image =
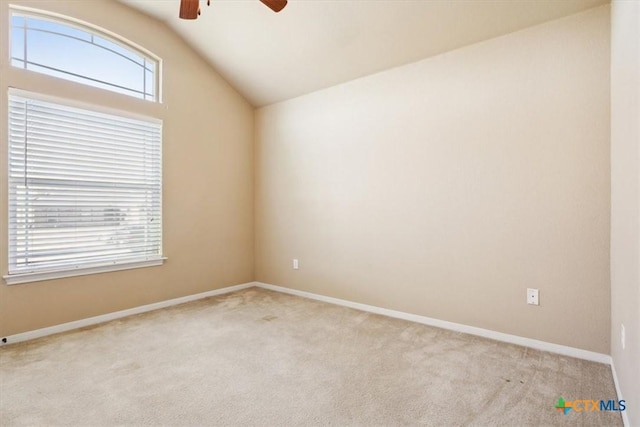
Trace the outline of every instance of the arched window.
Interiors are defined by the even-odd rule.
[[[158,101],[158,59],[127,42],[107,34],[102,31],[58,18],[47,17],[14,10],[12,14],[11,45],[11,62],[13,66],[112,91],[151,101]]]

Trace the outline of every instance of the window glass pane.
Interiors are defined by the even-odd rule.
[[[12,58],[24,60],[24,28],[17,28],[13,27],[11,34],[11,50]]]
[[[24,27],[24,18],[21,16],[17,15],[13,15],[12,18],[12,27],[16,28],[19,27]]]
[[[154,81],[152,73],[149,71],[145,71],[145,91],[146,93],[151,95],[152,97],[154,94]]]
[[[25,31],[21,26],[25,18],[15,12],[12,18],[12,41],[11,45],[12,65],[56,77],[148,100],[156,100],[156,61],[144,56],[134,48],[129,48],[89,29],[85,31],[70,25],[41,18],[26,17],[26,39],[24,35]]]
[[[91,34],[71,26],[65,25],[55,22],[33,18],[27,18],[27,27],[33,30],[37,30],[59,34],[80,39],[86,41],[91,41]]]
[[[62,71],[53,70],[30,63],[27,65],[27,69],[67,80],[85,84],[87,80],[83,77],[75,76]],[[143,93],[129,89],[117,87],[103,82],[91,81],[91,86],[131,96],[138,98],[145,99]],[[147,97],[148,100],[153,100],[153,97]]]
[[[109,50],[126,58],[136,63],[141,65],[145,63],[145,58],[135,53],[128,50],[117,44],[110,41],[104,39],[100,37],[94,36],[93,42],[97,45]]]

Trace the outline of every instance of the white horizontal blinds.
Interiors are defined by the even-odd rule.
[[[161,124],[91,111],[11,94],[9,98],[10,166],[9,220],[10,224],[9,273],[17,273],[63,269],[155,259],[161,257]]]

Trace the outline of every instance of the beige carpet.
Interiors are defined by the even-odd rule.
[[[207,299],[0,349],[0,425],[234,425],[279,426],[302,425],[422,425],[445,426],[479,425],[622,425],[620,414],[611,412],[563,413],[553,408],[557,399],[615,399],[615,391],[609,366],[524,348],[256,288]]]

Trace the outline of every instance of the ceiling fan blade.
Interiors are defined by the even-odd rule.
[[[260,0],[261,2],[271,9],[276,13],[282,10],[287,4],[287,0]]]
[[[181,0],[180,7],[179,17],[182,19],[197,19],[199,10],[199,0]]]

